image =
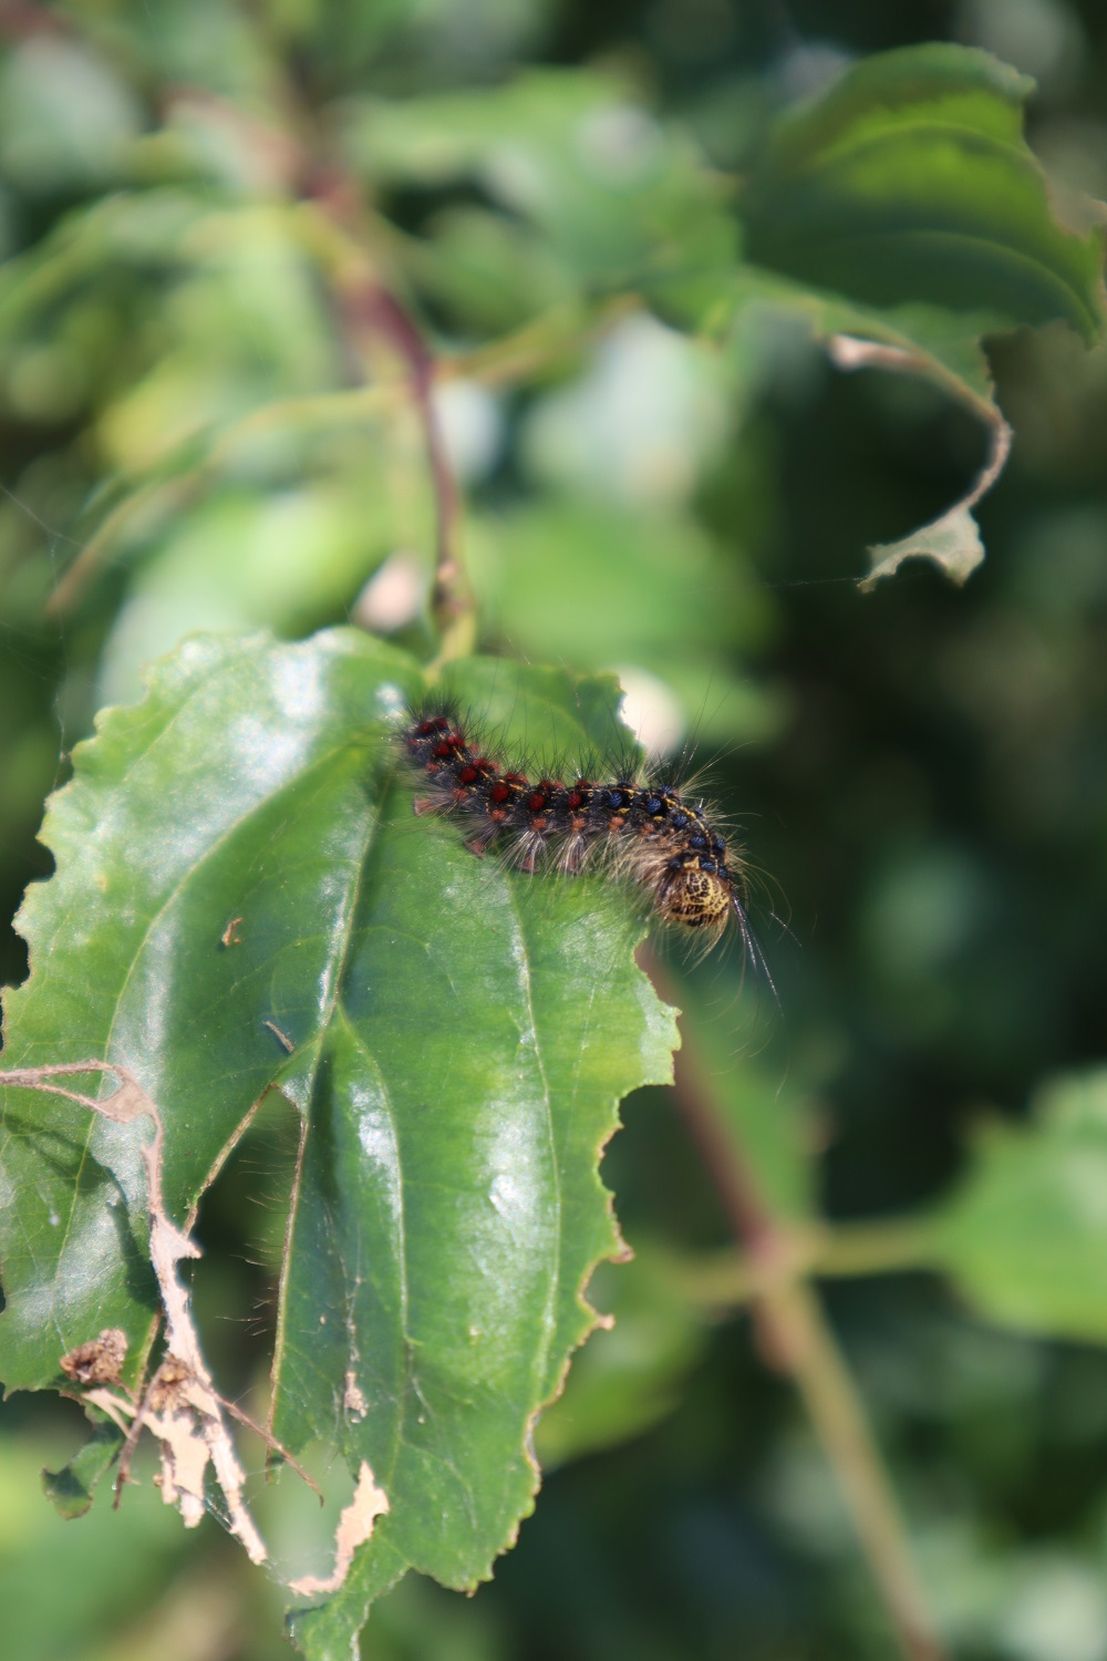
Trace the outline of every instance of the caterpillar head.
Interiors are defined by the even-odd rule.
[[[720,871],[716,861],[710,859],[682,861],[672,872],[659,894],[657,909],[664,921],[686,928],[718,933],[724,929],[735,905],[735,895],[729,872]]]

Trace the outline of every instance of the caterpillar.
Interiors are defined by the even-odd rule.
[[[506,769],[468,741],[456,711],[445,705],[416,711],[401,734],[407,761],[429,788],[414,804],[417,814],[456,814],[472,826],[465,845],[480,857],[494,847],[506,849],[513,862],[529,873],[550,865],[566,876],[578,873],[595,854],[608,856],[615,870],[643,888],[660,920],[695,935],[707,951],[735,924],[747,948],[752,944],[746,917],[746,862],[711,822],[702,802],[690,800],[675,787],[626,775],[608,783],[577,776],[570,784],[553,777],[528,778],[524,772]]]

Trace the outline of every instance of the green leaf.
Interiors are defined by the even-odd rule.
[[[140,694],[144,664],[170,650],[185,634],[203,631],[242,631],[263,626],[285,636],[305,633],[345,607],[374,566],[398,542],[398,528],[383,486],[385,438],[366,456],[355,485],[353,479],[305,479],[300,486],[267,493],[231,483],[214,484],[210,495],[173,514],[166,507],[160,525],[145,529],[141,559],[135,560],[126,600],[116,617],[101,656],[97,687],[104,702],[121,702]]]
[[[1107,1342],[1107,1069],[1057,1080],[1038,1096],[1030,1125],[992,1125],[978,1138],[973,1171],[929,1229],[932,1253],[964,1292],[983,1312],[1017,1328]]]
[[[1022,136],[1022,106],[1034,83],[986,53],[949,44],[912,47],[871,57],[853,67],[826,93],[782,122],[758,158],[742,204],[751,261],[877,308],[918,302],[975,315],[992,331],[1064,318],[1090,342],[1103,332],[1102,239],[1098,233],[1082,236],[1061,226],[1052,212],[1046,179]]]
[[[688,517],[656,505],[647,513],[574,498],[543,498],[520,509],[476,520],[474,531],[474,578],[490,633],[517,643],[523,650],[598,665],[609,661],[652,664],[683,650],[692,659],[722,658],[721,647],[758,645],[767,631],[768,606],[736,561],[722,556],[713,542]],[[705,591],[717,595],[717,604],[708,609],[702,604]],[[587,589],[591,604],[582,608],[579,595]]]
[[[4,1611],[4,1649],[22,1661],[46,1661],[53,1657],[122,1655],[132,1640],[123,1636],[133,1624],[136,1611],[155,1609],[171,1585],[183,1583],[189,1573],[179,1521],[164,1505],[151,1484],[130,1488],[118,1513],[101,1506],[77,1524],[43,1501],[38,1479],[43,1458],[58,1462],[61,1449],[25,1424],[21,1434],[0,1438],[0,1513],[3,1517],[3,1548],[0,1552],[0,1606]],[[172,1655],[172,1645],[151,1644],[148,1633],[138,1639],[138,1653]],[[207,1554],[202,1572],[210,1577],[212,1558]],[[192,1562],[199,1564],[194,1535]],[[203,1622],[193,1619],[193,1632]]]
[[[451,207],[434,217],[424,238],[413,239],[407,250],[408,260],[424,291],[452,312],[460,327],[479,338],[504,333],[559,305],[569,313],[577,290],[554,251],[535,237],[529,225],[489,209],[461,205]],[[576,340],[584,323],[576,321]]]
[[[1080,235],[1057,222],[1044,173],[1022,137],[1022,105],[1033,83],[985,53],[952,45],[927,45],[881,54],[856,65],[822,96],[780,122],[749,177],[742,205],[749,265],[739,276],[736,295],[741,336],[747,340],[765,306],[801,317],[844,368],[878,367],[927,377],[982,419],[990,429],[989,459],[965,496],[937,519],[893,544],[872,548],[866,588],[913,556],[930,558],[961,583],[983,559],[983,546],[971,509],[1002,472],[1011,435],[996,404],[981,337],[999,331],[1063,319],[1091,343],[1105,328],[1102,233]]]
[[[0,172],[31,194],[107,187],[125,171],[131,149],[142,130],[143,112],[137,93],[106,58],[100,58],[85,41],[69,40],[61,30],[36,32],[6,52],[0,71]]]
[[[71,1519],[85,1514],[92,1505],[95,1491],[119,1455],[123,1439],[120,1431],[114,1424],[104,1422],[95,1424],[88,1439],[71,1459],[58,1471],[44,1470],[42,1476],[44,1491],[62,1516]]]
[[[410,787],[395,778],[391,725],[423,683],[410,659],[349,630],[288,647],[263,636],[195,638],[158,666],[143,704],[102,715],[96,737],[75,751],[75,781],[52,800],[43,834],[58,863],[54,878],[30,890],[19,921],[30,945],[32,976],[6,1000],[7,1068],[105,1058],[129,1069],[159,1108],[165,1129],[165,1199],[174,1222],[185,1225],[263,1092],[276,1085],[301,1113],[305,1140],[289,1221],[273,1382],[273,1433],[295,1451],[314,1441],[357,1470],[367,1461],[390,1506],[333,1602],[297,1624],[308,1654],[348,1649],[374,1595],[412,1565],[454,1587],[471,1587],[509,1545],[538,1485],[528,1443],[538,1410],[558,1391],[570,1353],[595,1323],[581,1293],[595,1264],[620,1244],[596,1162],[628,1089],[669,1077],[675,1025],[631,957],[644,924],[619,890],[601,878],[524,877],[470,856],[453,824],[412,817]],[[0,1320],[0,1371],[10,1390],[56,1386],[60,1355],[110,1325],[129,1336],[128,1378],[133,1378],[150,1341],[157,1299],[148,1263],[141,1125],[120,1125],[25,1088],[4,1092],[1,1241],[7,1303]],[[575,754],[607,747],[617,729],[617,683],[477,659],[453,667],[450,690],[515,743]]]
[[[401,101],[362,99],[347,105],[344,139],[352,163],[374,181],[432,188],[474,179],[497,204],[526,221],[581,285],[664,284],[665,301],[684,313],[699,314],[716,299],[736,259],[736,230],[721,189],[688,137],[662,123],[613,77],[575,68],[523,72],[501,86],[432,94]]]
[[[938,517],[893,543],[869,547],[870,570],[859,586],[869,590],[879,579],[894,574],[908,557],[930,557],[955,582],[962,585],[984,559],[984,548],[972,509],[1001,474],[1009,452],[1012,433],[994,399],[991,376],[976,327],[983,330],[986,320],[966,321],[932,306],[906,305],[880,310],[862,307],[773,274],[749,268],[741,274],[735,290],[737,304],[734,349],[739,356],[757,358],[767,314],[796,318],[823,344],[838,367],[847,370],[874,368],[926,378],[982,420],[990,436],[986,462],[962,498]]]
[[[118,192],[92,201],[61,216],[48,232],[24,253],[6,263],[0,275],[0,338],[5,341],[39,311],[71,298],[85,285],[97,283],[128,270],[158,273],[196,249],[195,231],[211,216],[211,206],[184,188],[165,186],[142,191]]]
[[[765,595],[730,549],[722,550],[687,517],[657,503],[650,511],[574,497],[540,497],[522,507],[471,518],[467,540],[468,562],[477,595],[485,642],[511,641],[512,649],[526,656],[597,668],[616,663],[630,694],[637,674],[679,708],[701,744],[763,741],[783,720],[782,705],[772,692],[739,671],[742,656],[763,643],[772,621]],[[717,603],[705,609],[701,597],[710,591]]]

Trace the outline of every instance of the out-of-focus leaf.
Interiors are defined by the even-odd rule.
[[[106,186],[122,172],[130,150],[141,129],[142,111],[134,91],[107,60],[61,34],[37,32],[8,54],[0,70],[0,172],[32,193]]]
[[[158,344],[147,373],[136,373],[119,396],[108,403],[98,424],[106,462],[134,476],[160,462],[193,434],[215,429],[268,400],[329,389],[337,367],[333,332],[285,223],[279,215],[241,210],[236,214],[208,216],[174,252],[182,268],[168,292],[158,296],[150,317],[151,339]]]
[[[738,279],[739,328],[748,334],[763,301],[805,317],[816,336],[829,342],[842,368],[874,366],[925,375],[981,417],[991,432],[989,462],[964,498],[939,518],[894,544],[872,548],[868,584],[894,572],[907,557],[927,556],[962,583],[984,556],[972,509],[1002,470],[1010,437],[994,398],[981,337],[1012,328],[1063,319],[1091,343],[1104,329],[1103,238],[1070,231],[1055,217],[1043,171],[1022,137],[1022,105],[1033,83],[985,53],[951,45],[928,45],[877,55],[853,67],[824,95],[782,122],[754,168],[742,203],[750,265]]]
[[[723,448],[728,426],[728,391],[717,353],[646,316],[636,314],[621,321],[601,339],[585,374],[571,384],[548,393],[529,417],[523,432],[523,452],[532,470],[551,482],[631,505],[674,505],[686,500]]]
[[[920,557],[930,558],[960,587],[984,559],[984,549],[978,526],[970,511],[958,505],[943,516],[893,544],[870,547],[871,570],[860,586],[866,589],[882,578],[893,575],[905,559]]]
[[[384,478],[373,478],[381,457],[367,447],[357,483],[325,481],[260,494],[240,487],[224,488],[164,525],[143,554],[103,650],[98,681],[99,703],[122,703],[139,695],[143,667],[172,648],[184,635],[203,630],[237,631],[265,626],[282,635],[294,635],[342,614],[376,564],[400,540]]]
[[[800,1222],[815,1213],[814,1168],[806,1138],[806,1104],[797,1086],[738,1047],[744,1035],[736,1020],[736,1006],[704,993],[697,984],[678,983],[684,1031],[689,1035],[680,1059],[681,1090],[710,1095],[713,1115],[733,1138],[765,1204],[777,1215]],[[755,963],[744,966],[745,997],[749,1002],[760,990],[764,1004],[770,1003],[764,987],[758,985],[761,968]],[[763,1012],[754,1019],[771,1019]]]
[[[756,342],[767,312],[783,314],[803,323],[817,341],[834,345],[870,343],[888,350],[885,368],[897,367],[926,377],[986,419],[995,409],[992,380],[980,338],[988,326],[984,314],[968,318],[928,305],[910,303],[879,308],[857,304],[832,293],[748,265],[738,273],[734,294],[736,304],[735,327],[737,349],[744,360],[751,352],[756,359]],[[841,351],[840,368],[874,367],[876,359],[863,357],[847,348]]]
[[[664,294],[666,302],[686,314],[699,314],[717,298],[735,263],[736,229],[721,192],[687,137],[664,125],[617,82],[588,70],[529,71],[500,86],[425,96],[404,101],[356,100],[347,107],[346,148],[354,164],[374,180],[432,187],[474,178],[496,202],[534,225],[580,285],[629,284]]]
[[[669,649],[707,652],[724,644],[754,642],[767,623],[768,602],[685,516],[656,510],[647,514],[579,499],[542,499],[536,505],[480,522],[475,569],[490,632],[510,642],[515,650],[597,666],[611,659],[659,661]],[[711,608],[703,604],[708,591],[714,596]]]
[[[4,1646],[11,1655],[26,1661],[48,1661],[61,1656],[107,1655],[111,1638],[133,1623],[137,1610],[150,1610],[180,1567],[183,1540],[180,1525],[148,1480],[128,1491],[127,1501],[116,1513],[105,1507],[76,1523],[43,1501],[40,1479],[41,1460],[58,1461],[57,1446],[25,1444],[8,1436],[0,1444],[0,1602],[4,1611]]]
[[[22,413],[36,413],[26,397],[31,353],[36,376],[76,382],[70,402],[91,399],[101,406],[96,438],[107,462],[134,475],[162,460],[193,433],[214,427],[266,400],[331,387],[337,362],[332,329],[309,277],[288,214],[267,204],[224,213],[185,189],[163,187],[115,194],[66,216],[41,243],[0,269],[0,393]]]
[[[1058,1080],[1039,1095],[1029,1125],[992,1125],[978,1137],[973,1169],[934,1224],[932,1237],[935,1256],[974,1303],[987,1314],[1021,1329],[1107,1342],[1107,1069]]]
[[[97,8],[95,19],[97,38],[126,62],[139,63],[167,89],[202,89],[228,99],[238,98],[254,109],[273,94],[273,76],[266,31],[256,27],[250,16],[226,5],[223,0],[161,0],[156,9],[109,2]],[[89,15],[85,0],[60,0],[57,9],[71,15],[75,33],[89,28]]]
[[[462,328],[483,336],[501,333],[525,323],[532,315],[573,299],[577,290],[551,248],[536,240],[527,225],[505,215],[482,208],[458,206],[441,213],[428,228],[426,239],[413,240],[406,251],[407,262],[425,290],[441,305],[447,306]],[[585,326],[582,317],[577,323],[578,331]]]
[[[752,261],[877,308],[912,302],[985,317],[991,331],[1063,318],[1090,342],[1103,332],[1102,238],[1075,234],[1056,221],[1043,172],[1022,137],[1022,106],[1034,83],[982,51],[936,43],[872,56],[852,68],[826,93],[783,121],[759,155],[742,202]]]
[[[620,1443],[648,1430],[678,1404],[683,1383],[701,1356],[708,1333],[703,1310],[690,1300],[658,1248],[638,1244],[633,1261],[620,1267],[601,1266],[589,1290],[598,1305],[613,1317],[613,1327],[596,1334],[574,1364],[563,1394],[540,1420],[535,1444],[542,1464],[558,1463]]]
[[[767,313],[797,318],[827,348],[838,367],[853,371],[870,368],[924,377],[967,408],[987,426],[990,450],[983,467],[963,498],[939,517],[893,543],[869,548],[870,569],[861,586],[866,587],[895,572],[908,557],[927,557],[938,563],[955,582],[963,583],[985,556],[972,508],[998,478],[1008,454],[1011,433],[994,399],[992,381],[980,339],[989,322],[983,315],[969,321],[933,306],[908,304],[876,310],[750,267],[741,272],[736,287],[735,351],[741,359],[758,356],[757,338]]]
[[[274,1379],[274,1433],[291,1448],[319,1441],[356,1469],[367,1461],[390,1503],[337,1598],[297,1626],[307,1653],[325,1655],[359,1631],[372,1596],[412,1566],[454,1587],[472,1586],[511,1542],[539,1480],[527,1450],[531,1426],[595,1318],[581,1294],[595,1264],[619,1245],[596,1165],[623,1093],[668,1075],[674,1023],[631,957],[643,923],[603,878],[528,878],[473,859],[451,824],[412,818],[409,790],[395,782],[391,722],[422,685],[410,659],[348,631],[287,647],[260,636],[194,640],[157,668],[143,704],[103,715],[96,738],[76,751],[74,783],[53,800],[44,831],[58,874],[30,891],[20,919],[31,949],[31,979],[6,999],[6,1067],[106,1058],[130,1070],[160,1108],[165,1128],[165,1203],[183,1222],[265,1089],[279,1087],[302,1115],[305,1140],[288,1232]],[[56,1386],[61,1354],[110,1325],[128,1333],[130,1376],[148,1347],[156,1302],[145,1257],[145,1187],[138,1128],[95,1119],[80,1107],[9,1087],[3,1123],[2,1253],[7,1303],[0,1320],[0,1373],[10,1389]],[[450,690],[514,742],[578,753],[606,745],[617,722],[617,683],[474,659],[453,667]]]
[[[133,269],[163,270],[179,253],[190,230],[209,210],[187,191],[167,188],[138,193],[111,194],[64,216],[50,232],[25,253],[0,267],[0,345],[6,349],[21,339],[40,318],[50,318],[50,308],[73,296],[78,287],[95,279],[119,290],[124,276]]]
[[[728,557],[683,514],[658,508],[648,513],[576,497],[544,500],[514,512],[476,520],[470,539],[471,566],[481,603],[485,639],[504,643],[513,653],[562,661],[584,668],[619,668],[630,688],[642,674],[661,683],[677,706],[679,729],[669,735],[671,745],[692,727],[697,743],[762,738],[781,716],[769,692],[735,673],[730,647],[751,652],[770,636],[772,604],[738,559]]]
[[[106,1422],[96,1425],[88,1439],[71,1459],[57,1471],[44,1470],[42,1476],[44,1490],[60,1514],[68,1520],[84,1515],[92,1505],[95,1490],[119,1455],[123,1435],[115,1425]]]

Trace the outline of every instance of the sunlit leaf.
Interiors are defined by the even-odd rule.
[[[310,1653],[359,1628],[373,1593],[411,1565],[459,1588],[483,1578],[530,1506],[538,1478],[528,1450],[531,1425],[594,1319],[581,1294],[595,1263],[619,1244],[596,1164],[625,1092],[668,1075],[674,1024],[631,957],[643,921],[603,878],[524,877],[473,859],[450,824],[413,818],[388,734],[404,701],[420,696],[421,676],[409,659],[348,631],[287,647],[262,636],[195,639],[158,667],[143,704],[103,715],[96,738],[77,751],[75,782],[54,799],[44,831],[58,874],[30,892],[20,921],[31,947],[32,977],[6,1000],[8,1068],[105,1057],[129,1069],[160,1108],[166,1134],[164,1189],[175,1220],[184,1223],[262,1093],[278,1087],[301,1113],[305,1142],[291,1204],[273,1385],[275,1434],[293,1450],[318,1442],[356,1469],[366,1461],[391,1504],[333,1607],[301,1627]],[[24,1089],[7,1090],[3,1128],[3,1218],[6,1307],[0,1319],[0,1371],[10,1389],[56,1386],[61,1354],[109,1325],[126,1331],[131,1377],[151,1338],[156,1293],[146,1263],[141,1133]],[[570,754],[609,746],[616,728],[617,684],[476,659],[454,668],[451,690],[513,740]]]

